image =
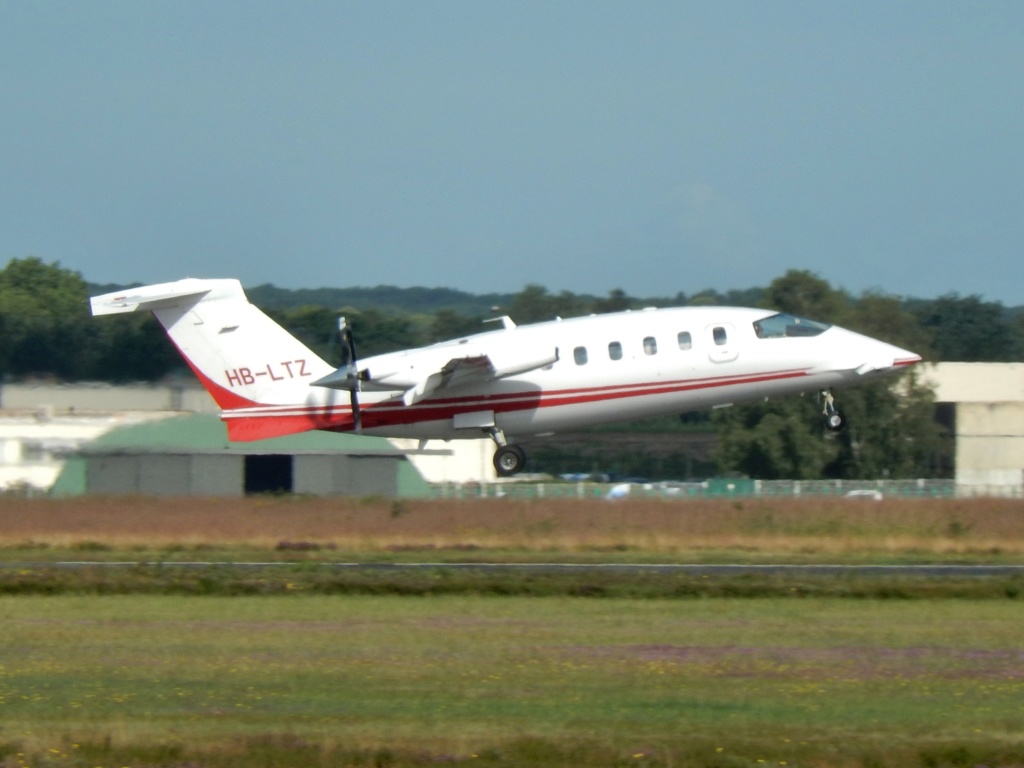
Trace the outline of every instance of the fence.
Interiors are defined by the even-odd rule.
[[[662,483],[532,482],[517,482],[490,484],[441,484],[433,486],[434,496],[441,498],[462,498],[585,499],[630,497],[675,499],[824,496],[879,498],[891,497],[912,498],[948,498],[968,496],[992,496],[1022,498],[1022,489],[1018,486],[959,486],[951,479],[884,480],[870,481],[828,480],[786,480],[768,481],[744,479],[715,479],[697,483],[666,482]]]

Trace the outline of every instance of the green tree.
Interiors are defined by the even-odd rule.
[[[847,429],[831,437],[837,449],[833,460],[825,469],[824,476],[844,479],[938,477],[952,464],[949,454],[951,446],[935,416],[934,396],[931,390],[921,384],[914,371],[909,371],[896,381],[882,381],[837,393],[837,402],[847,420]]]
[[[849,310],[849,299],[845,293],[832,289],[829,284],[809,271],[797,270],[790,270],[770,284],[763,297],[762,306],[798,316],[825,322],[843,324]]]
[[[636,300],[632,299],[622,289],[615,289],[610,291],[607,298],[603,298],[595,299],[593,303],[593,312],[598,313],[606,313],[622,311],[634,308],[637,304]]]
[[[326,361],[340,364],[341,359],[339,321],[340,316],[344,314],[322,306],[304,305],[292,309],[272,311],[267,313],[297,338]]]
[[[930,339],[915,317],[898,298],[873,292],[866,292],[853,304],[848,323],[850,329],[918,353],[925,359],[930,359],[932,355]]]
[[[570,292],[564,290],[557,295],[552,295],[542,286],[535,284],[529,284],[520,292],[514,295],[508,309],[508,314],[518,325],[552,320],[558,317],[572,317],[586,314],[591,311],[590,303]]]
[[[524,324],[554,319],[557,315],[556,300],[543,286],[536,284],[529,284],[521,291],[514,295],[508,309],[508,314],[518,324]]]
[[[1017,350],[1017,334],[1012,320],[1001,304],[992,302],[984,302],[977,296],[960,297],[954,294],[941,297],[931,301],[917,303],[915,311],[918,321],[928,334],[937,360],[942,361],[975,362],[993,362],[1012,361]]]
[[[488,330],[488,326],[483,325],[481,318],[464,316],[451,309],[441,309],[435,313],[430,324],[428,342],[432,343],[461,337]]]
[[[1013,314],[1012,321],[1013,347],[1011,360],[1018,361],[1024,358],[1024,311],[1018,308]]]
[[[408,316],[388,314],[373,309],[361,310],[346,309],[335,315],[335,325],[337,314],[344,314],[350,321],[357,348],[357,352],[360,359],[379,354],[405,349],[422,345],[423,340],[417,333]]]
[[[79,273],[61,268],[58,263],[46,264],[35,256],[23,259],[12,259],[0,273],[0,371],[6,376],[51,375],[64,379],[77,378],[89,368],[95,347],[91,342],[97,333],[90,324],[86,284]]]
[[[822,428],[813,397],[779,399],[756,405],[741,405],[714,411],[712,417],[718,437],[716,459],[721,471],[729,474],[736,473],[759,479],[806,479],[822,477],[825,469],[838,456],[838,445],[822,439]]]
[[[91,351],[89,355],[91,363],[74,378],[123,383],[127,382],[158,381],[168,376],[187,372],[187,367],[177,350],[168,338],[164,330],[149,312],[118,316],[114,318],[89,318]]]

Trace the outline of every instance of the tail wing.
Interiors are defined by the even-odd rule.
[[[223,410],[231,439],[253,439],[317,428],[316,419],[288,420],[286,427],[280,419],[255,418],[257,410],[280,412],[279,406],[303,407],[311,404],[310,384],[332,372],[334,368],[249,302],[238,280],[230,279],[190,279],[139,287],[93,297],[90,301],[93,316],[151,310],[203,385]],[[243,409],[254,418],[232,418],[231,411]],[[266,427],[253,428],[258,419]]]

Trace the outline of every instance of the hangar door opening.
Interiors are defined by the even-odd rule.
[[[294,486],[293,455],[267,454],[265,455],[246,455],[244,469],[244,493],[249,494],[260,493],[293,492]]]

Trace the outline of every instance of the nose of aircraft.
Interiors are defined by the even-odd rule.
[[[921,361],[921,356],[913,352],[876,339],[839,328],[832,328],[838,332],[831,342],[842,361],[836,369],[852,371],[859,376],[876,375],[898,372]]]
[[[882,342],[875,342],[881,346],[879,350],[880,357],[865,363],[855,370],[862,375],[874,372],[895,372],[922,361],[921,356],[910,351]]]

